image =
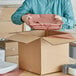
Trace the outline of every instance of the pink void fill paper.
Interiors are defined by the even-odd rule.
[[[56,15],[52,14],[28,14],[26,15],[32,17],[30,18],[29,19],[28,23],[31,28],[39,30],[47,30],[45,29],[52,30],[57,30],[61,29],[62,26],[60,26],[64,23],[60,20],[55,18]]]

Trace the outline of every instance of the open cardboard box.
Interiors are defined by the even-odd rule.
[[[69,42],[71,42],[76,41],[76,39],[63,39],[59,38],[45,37],[45,31],[41,30],[33,30],[35,31],[21,32],[17,33],[7,34],[4,36],[3,34],[1,35],[0,33],[0,37],[2,37],[2,35],[4,39],[5,38],[9,40],[18,41],[19,43],[19,67],[22,69],[33,72],[39,74],[43,74],[56,72],[61,71],[61,67],[63,64],[67,64],[69,61],[69,54],[68,56],[69,52]],[[50,32],[49,30],[48,35],[63,34],[66,32],[51,31]]]

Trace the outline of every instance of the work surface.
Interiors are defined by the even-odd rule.
[[[64,75],[64,74],[60,72],[61,73],[56,73],[44,75],[39,75],[28,72],[19,70],[15,70],[15,71],[2,75],[0,75],[1,76],[71,76],[69,75]]]
[[[38,75],[27,72],[25,72],[19,75],[20,76],[72,76],[70,75],[65,75],[61,73],[57,73],[44,75]]]

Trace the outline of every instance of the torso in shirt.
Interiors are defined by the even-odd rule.
[[[31,5],[32,5],[31,13],[34,14],[59,14],[57,15],[63,16],[63,10],[64,12],[62,0],[33,0]]]

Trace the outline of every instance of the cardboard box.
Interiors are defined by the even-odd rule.
[[[10,56],[6,57],[6,62],[11,62],[19,64],[18,55],[14,56]]]
[[[10,42],[5,42],[5,51],[6,49],[5,53],[6,51],[6,56],[11,56],[18,55],[18,42],[8,41]]]
[[[12,41],[0,41],[0,48],[4,48],[5,50],[5,55],[8,56],[13,56],[18,55],[18,42]]]
[[[9,22],[5,21],[7,22],[2,21],[1,23],[0,21],[0,32],[2,32],[6,33],[7,31],[7,33],[14,32],[18,32],[22,31],[22,26],[21,25],[19,26],[16,25],[11,22],[7,21]]]
[[[45,31],[36,30],[28,32],[14,33],[10,35],[11,34],[7,34],[4,36],[3,34],[1,35],[0,36],[6,38],[10,40],[18,41],[19,43],[19,67],[22,69],[33,72],[39,74],[43,74],[56,72],[61,71],[61,67],[63,64],[67,64],[69,59],[68,60],[69,56],[69,42],[71,42],[76,41],[76,37],[75,39],[65,39],[59,38],[45,37]],[[62,34],[62,32],[54,31],[50,31],[47,33],[49,33],[48,35]]]
[[[10,7],[6,8],[1,8],[0,11],[0,21],[11,21],[11,15],[18,9],[16,7],[14,8],[15,7],[11,8],[13,7],[9,8]]]
[[[1,8],[0,11],[0,32],[9,32],[7,33],[12,32],[17,32],[22,31],[22,24],[21,26],[17,26],[17,25],[12,23],[11,21],[11,17],[14,12],[15,12],[17,8],[11,8],[13,7],[9,8]]]

